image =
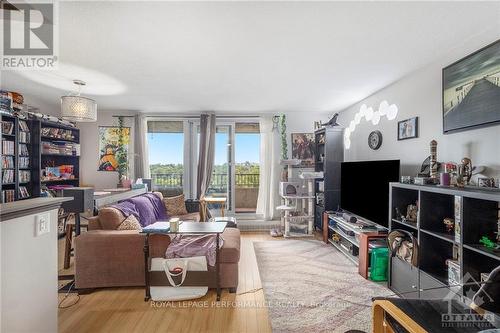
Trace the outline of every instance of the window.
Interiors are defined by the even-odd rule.
[[[153,190],[162,192],[166,196],[175,196],[183,193],[185,176],[184,173],[184,121],[148,121],[148,128],[149,163],[153,187]]]

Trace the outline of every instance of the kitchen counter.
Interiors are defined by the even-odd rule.
[[[51,210],[57,208],[64,202],[69,201],[74,199],[71,197],[56,197],[52,198],[44,197],[38,197],[40,198],[35,198],[23,200],[2,204],[0,204],[0,222],[24,216],[38,213]]]

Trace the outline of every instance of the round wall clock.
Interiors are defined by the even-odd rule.
[[[368,144],[371,149],[375,150],[379,149],[382,144],[382,134],[381,132],[377,130],[378,131],[372,131],[369,135],[368,140]]]

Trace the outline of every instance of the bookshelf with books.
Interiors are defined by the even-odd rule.
[[[40,124],[40,180],[41,186],[45,186],[49,187],[56,186],[79,186],[79,175],[80,137],[78,128],[52,122],[42,121]]]
[[[79,186],[79,157],[80,153],[79,138],[79,132],[77,128],[39,118],[24,116],[16,116],[6,113],[0,113],[2,125],[1,137],[0,164],[0,203],[3,203],[40,196],[43,188],[51,188],[55,186]]]
[[[16,201],[17,197],[17,136],[18,118],[5,114],[1,114],[1,147],[0,154],[1,158],[0,173],[1,177],[0,182],[0,203]]]

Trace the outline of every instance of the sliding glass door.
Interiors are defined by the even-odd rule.
[[[234,188],[235,208],[235,212],[241,215],[245,214],[252,218],[255,215],[256,211],[260,177],[260,136],[259,123],[251,122],[237,122],[235,125],[234,142],[235,162],[235,184]]]
[[[234,138],[234,125],[230,123],[223,123],[218,121],[216,126],[215,141],[214,163],[210,185],[207,192],[207,196],[214,197],[221,197],[226,198],[226,205],[225,210],[228,215],[234,215],[234,162],[233,142]],[[200,131],[198,122],[193,122],[193,128],[196,128],[192,137],[192,142],[196,148],[191,156],[191,160],[189,164],[197,166],[199,151],[199,135]],[[193,168],[191,177],[193,180],[192,192],[196,194],[196,184],[197,168]],[[217,206],[209,207],[213,213],[221,212]]]

